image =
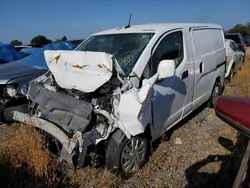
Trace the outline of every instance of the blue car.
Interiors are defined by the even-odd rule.
[[[2,109],[15,99],[15,100],[21,98],[18,96],[22,96],[21,88],[25,88],[24,86],[32,80],[38,77],[47,72],[48,68],[44,56],[44,50],[73,50],[73,45],[69,42],[55,42],[57,43],[52,43],[45,46],[35,51],[28,56],[19,60],[0,65],[0,115]]]
[[[9,62],[18,60],[22,58],[21,54],[18,52],[16,50],[13,45],[5,43],[0,43],[0,64],[4,64]]]

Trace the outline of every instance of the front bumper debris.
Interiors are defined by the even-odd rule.
[[[84,136],[81,132],[77,131],[71,138],[66,135],[61,129],[54,124],[40,118],[34,116],[30,116],[29,114],[16,111],[12,111],[14,120],[28,124],[38,128],[48,133],[58,140],[62,145],[62,148],[60,153],[60,157],[61,161],[63,160],[69,163],[70,166],[74,168],[82,167],[84,164],[84,162],[88,146],[92,144],[91,140],[90,139],[92,135],[88,132],[84,133]]]

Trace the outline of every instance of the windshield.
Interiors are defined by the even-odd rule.
[[[86,51],[105,52],[114,55],[123,73],[127,76],[130,74],[138,59],[146,46],[149,42],[152,37],[153,37],[154,33],[127,33],[125,34],[115,34],[99,35],[93,36],[88,39],[75,49],[77,51]]]

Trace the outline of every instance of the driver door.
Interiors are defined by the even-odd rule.
[[[187,59],[185,53],[183,42],[184,38],[182,30],[178,30],[176,31],[170,32],[164,35],[157,44],[152,56],[152,63],[153,73],[156,73],[159,64],[161,60],[171,59],[176,62],[176,74],[172,77],[160,80],[156,82],[153,88],[152,106],[153,116],[153,126],[154,130],[152,134],[153,138],[157,138],[161,135],[168,129],[181,119],[186,106],[188,109],[186,108],[187,113],[192,110],[192,95],[193,90],[192,85],[193,77],[190,73],[192,68],[187,62],[186,64]],[[189,86],[189,92],[187,91]]]

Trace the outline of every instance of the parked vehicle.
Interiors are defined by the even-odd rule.
[[[74,49],[81,43],[85,40],[84,39],[80,39],[78,40],[69,40],[66,42],[70,42],[73,46]]]
[[[230,39],[236,42],[236,43],[244,54],[243,63],[245,59],[246,50],[246,47],[244,37],[239,33],[226,33],[225,35],[225,39]]]
[[[21,57],[25,57],[33,53],[37,50],[43,47],[45,45],[37,44],[26,44],[28,45],[23,45],[15,46],[15,49],[23,56]]]
[[[26,84],[31,80],[45,73],[48,69],[44,56],[44,50],[73,50],[72,44],[64,42],[59,43],[55,43],[49,44],[37,51],[31,55],[17,61],[14,61],[0,66],[0,113],[2,113],[3,108],[10,107],[10,106],[18,104],[17,101],[21,101],[20,99],[24,99],[25,96],[21,94],[27,89]],[[21,100],[24,102],[27,100]],[[0,121],[2,119],[0,116]]]
[[[217,116],[224,121],[247,136],[248,137],[250,137],[250,120],[249,116],[250,108],[250,98],[245,98],[229,96],[222,96],[220,97],[219,97],[216,103],[215,111]],[[249,158],[250,154],[250,143],[249,141],[248,146],[245,155],[242,161],[241,165],[234,183],[234,188],[238,187],[247,188],[249,187],[250,179],[250,162]]]
[[[2,63],[3,64],[13,61],[21,59],[21,57],[20,53],[18,53],[15,49],[13,45],[5,43],[0,43],[0,67]]]
[[[243,53],[239,48],[237,44],[232,40],[228,39],[226,39],[226,71],[225,78],[228,78],[229,81],[231,81],[233,77],[236,70],[242,68],[244,55]]]
[[[151,143],[199,106],[208,101],[211,107],[215,104],[216,99],[222,92],[224,84],[225,68],[225,59],[226,55],[224,35],[221,26],[213,24],[150,24],[146,25],[128,26],[109,30],[94,34],[85,40],[73,51],[60,51],[47,50],[43,53],[50,71],[30,82],[28,91],[26,95],[31,102],[32,115],[16,110],[11,111],[15,120],[28,123],[41,129],[53,138],[54,142],[62,147],[59,147],[60,157],[76,168],[84,166],[86,157],[91,153],[100,154],[105,147],[105,161],[107,169],[124,173],[133,173],[137,166],[142,166],[151,152]]]
[[[16,51],[20,52],[20,50],[22,50],[24,48],[32,48],[32,46],[24,45],[17,45],[19,46],[14,46],[16,50]]]
[[[20,54],[24,57],[26,57],[36,52],[36,51],[42,49],[40,48],[34,47],[36,48],[24,48],[20,50]]]
[[[250,46],[250,37],[247,37],[245,41],[246,45],[246,46]]]

